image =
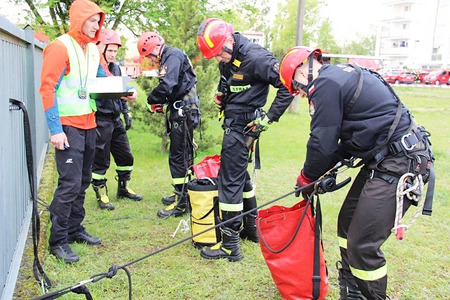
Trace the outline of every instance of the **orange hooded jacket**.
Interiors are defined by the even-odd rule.
[[[55,97],[56,91],[63,76],[69,74],[70,70],[69,56],[66,48],[62,42],[57,39],[45,47],[43,55],[43,61],[41,73],[41,84],[40,91],[50,133],[52,135],[63,132],[62,125],[67,125],[82,129],[91,129],[96,127],[95,116],[95,112],[86,115],[74,116],[59,116],[56,98]],[[69,10],[70,27],[68,33],[84,50],[87,43],[96,41],[98,37],[105,18],[105,15],[98,5],[88,0],[75,0],[72,4]],[[83,34],[82,27],[85,21],[95,14],[100,14],[99,29],[93,39]]]

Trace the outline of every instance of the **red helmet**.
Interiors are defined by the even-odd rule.
[[[96,41],[106,45],[113,44],[117,44],[118,46],[122,46],[121,40],[117,32],[111,29],[102,29],[99,34],[98,41]]]
[[[155,32],[150,31],[144,33],[139,37],[137,45],[138,50],[141,56],[146,56],[150,54],[156,46],[160,46],[164,45],[164,40],[160,35]]]
[[[210,18],[202,22],[198,30],[197,37],[197,45],[202,54],[205,59],[210,59],[216,56],[221,51],[226,40],[234,31],[232,24],[227,23],[220,19],[216,18]]]
[[[292,86],[292,82],[294,78],[295,69],[307,61],[312,55],[322,64],[322,51],[317,48],[312,48],[301,46],[297,46],[288,50],[280,65],[280,79],[283,84],[293,96],[298,94],[298,92],[293,90]]]

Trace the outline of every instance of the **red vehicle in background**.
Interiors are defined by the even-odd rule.
[[[424,77],[424,83],[427,84],[433,84],[437,85],[444,84],[450,84],[450,72],[447,70],[436,70],[438,71],[433,71]]]
[[[420,83],[424,83],[424,79],[426,75],[427,76],[430,72],[430,70],[420,70],[418,73],[418,78],[420,82]]]
[[[398,76],[398,81],[401,83],[411,84],[415,82],[416,81],[416,77],[414,73],[410,72],[405,72]]]
[[[397,71],[393,70],[395,71],[390,71],[386,73],[385,73],[381,76],[389,83],[393,83],[397,84],[400,83],[399,77],[402,73],[402,71]]]

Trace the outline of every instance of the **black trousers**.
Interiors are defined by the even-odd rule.
[[[219,178],[218,187],[220,208],[222,212],[223,221],[226,221],[238,215],[244,210],[243,197],[243,193],[248,192],[252,190],[251,178],[247,170],[250,151],[256,136],[244,135],[243,133],[245,125],[252,120],[243,121],[229,118],[231,119],[225,119],[223,126],[224,130],[221,153],[221,165],[219,173]],[[242,217],[225,225],[234,230],[239,230],[242,223]],[[251,207],[245,207],[249,209],[256,207],[256,201],[253,196],[254,205]]]
[[[55,157],[57,168],[59,174],[58,183],[50,208],[50,216],[52,224],[50,232],[49,242],[50,246],[67,242],[68,235],[84,229],[81,224],[85,216],[84,202],[85,198],[85,192],[89,185],[91,180],[91,171],[94,158],[95,144],[96,136],[95,129],[83,130],[68,126],[63,126],[63,130],[67,136],[70,148],[64,151],[56,150]]]
[[[119,174],[130,173],[133,167],[134,160],[125,128],[120,118],[109,119],[97,118],[97,127],[96,132],[97,132],[95,152],[95,157],[92,170],[94,174],[94,179],[97,177],[103,177],[97,175],[105,175],[110,166],[110,158],[112,154],[116,167]]]
[[[371,169],[385,170],[392,174],[397,174],[399,177],[407,172],[409,167],[409,159],[404,156],[399,157],[387,157],[381,163],[364,168],[360,171],[348,193],[341,208],[338,219],[338,235],[343,268],[343,276],[345,280],[357,285],[367,299],[385,299],[387,286],[387,271],[386,260],[380,248],[390,235],[394,224],[396,209],[396,195],[397,181],[390,183],[383,179],[371,177]],[[404,200],[404,213],[411,204],[409,200]]]
[[[179,192],[184,185],[187,184],[189,176],[189,169],[193,163],[193,128],[191,116],[188,110],[183,111],[181,116],[176,109],[171,108],[170,115],[170,135],[169,162],[169,166],[173,184]],[[186,192],[187,186],[186,185],[185,190]]]

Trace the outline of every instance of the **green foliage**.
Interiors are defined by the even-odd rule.
[[[208,17],[215,17],[220,18],[233,25],[235,31],[259,31],[267,27],[267,18],[272,4],[267,0],[253,0],[247,1],[231,0],[226,2],[215,2],[209,1],[209,5],[207,7]]]
[[[343,53],[349,53],[357,55],[375,55],[375,53],[376,35],[374,34],[370,36],[358,36],[358,39],[350,42],[350,44],[343,47]]]
[[[331,24],[328,18],[323,21],[323,22],[320,27],[316,44],[322,49],[331,53],[340,53],[341,50],[334,38],[332,34]]]
[[[295,45],[295,39],[297,27],[297,22],[298,0],[290,0],[279,4],[279,8],[271,31],[272,43],[272,52],[280,59],[283,57],[287,50]],[[303,32],[303,41],[302,45],[311,46],[317,45],[317,43],[321,29],[322,20],[319,13],[324,1],[319,0],[313,0],[311,1],[306,1],[305,6],[305,10]]]

